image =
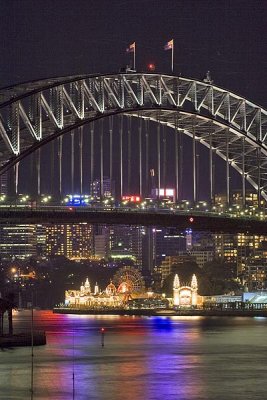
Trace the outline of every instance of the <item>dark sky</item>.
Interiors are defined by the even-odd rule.
[[[168,72],[170,65],[170,52],[163,52],[163,45],[174,37],[175,45],[175,70],[187,77],[201,78],[209,69],[216,84],[225,87],[266,107],[267,54],[267,0],[240,0],[208,0],[184,1],[172,0],[0,0],[1,19],[0,32],[1,73],[0,80],[1,87],[27,80],[31,80],[49,76],[59,76],[73,74],[103,72],[115,72],[128,61],[125,49],[130,42],[137,41],[137,70],[145,70],[148,61],[154,61],[159,72]]]
[[[182,0],[17,0],[0,0],[0,52],[1,56],[0,87],[47,77],[92,73],[117,72],[130,61],[130,55],[125,52],[127,46],[135,40],[137,48],[136,61],[138,71],[145,71],[148,63],[155,62],[157,72],[170,73],[170,51],[164,51],[163,47],[169,39],[174,39],[175,47],[175,72],[183,76],[202,79],[209,69],[215,84],[228,89],[266,108],[267,104],[266,90],[267,74],[267,0]]]

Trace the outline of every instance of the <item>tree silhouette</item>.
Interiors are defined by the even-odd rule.
[[[11,292],[4,297],[6,298],[0,298],[0,335],[3,336],[3,325],[4,315],[7,311],[8,317],[8,325],[9,329],[8,330],[9,335],[13,335],[13,323],[12,310],[16,308],[15,299],[15,294]]]
[[[4,299],[0,298],[0,336],[3,336],[3,327],[4,315],[6,311],[6,301]]]
[[[225,263],[221,259],[216,259],[207,263],[203,265],[202,281],[201,279],[202,287],[202,295],[219,295],[237,291],[240,289],[240,285],[235,281],[235,270],[233,265]]]

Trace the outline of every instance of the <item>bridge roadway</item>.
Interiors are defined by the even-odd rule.
[[[191,229],[195,231],[207,231],[215,233],[242,233],[263,235],[267,235],[267,222],[250,217],[232,217],[224,215],[218,215],[210,213],[204,213],[192,211],[188,212],[165,210],[141,210],[113,209],[109,210],[86,208],[88,207],[44,207],[30,208],[9,207],[0,209],[0,223],[3,224],[61,224],[72,224],[85,222],[95,224],[120,224],[132,226],[138,225],[142,226],[171,227],[177,228],[180,230]]]

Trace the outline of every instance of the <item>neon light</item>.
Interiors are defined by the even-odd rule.
[[[74,207],[80,206],[84,206],[88,204],[89,202],[89,195],[80,195],[76,194],[74,195],[70,194],[72,195],[67,195],[65,199],[64,200],[65,203],[70,206],[76,206]]]
[[[141,201],[141,197],[138,195],[124,195],[123,197],[122,195],[122,200],[124,201],[128,201],[136,203],[136,202],[140,202]]]

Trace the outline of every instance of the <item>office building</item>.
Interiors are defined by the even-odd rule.
[[[46,256],[55,255],[63,255],[70,259],[87,259],[93,256],[93,244],[92,225],[85,223],[79,223],[75,224],[62,224],[46,225]]]
[[[107,197],[105,198],[113,197],[115,194],[115,186],[114,181],[111,181],[110,178],[106,177],[104,177],[103,180],[103,184],[102,193],[101,192],[101,180],[99,179],[94,180],[92,184],[91,185],[90,195],[95,199],[100,199],[102,194],[102,197]]]
[[[12,259],[16,258],[23,259],[36,256],[37,252],[36,239],[37,241],[36,232],[36,226],[27,224],[22,224],[18,225],[0,225],[0,256],[3,258]]]

